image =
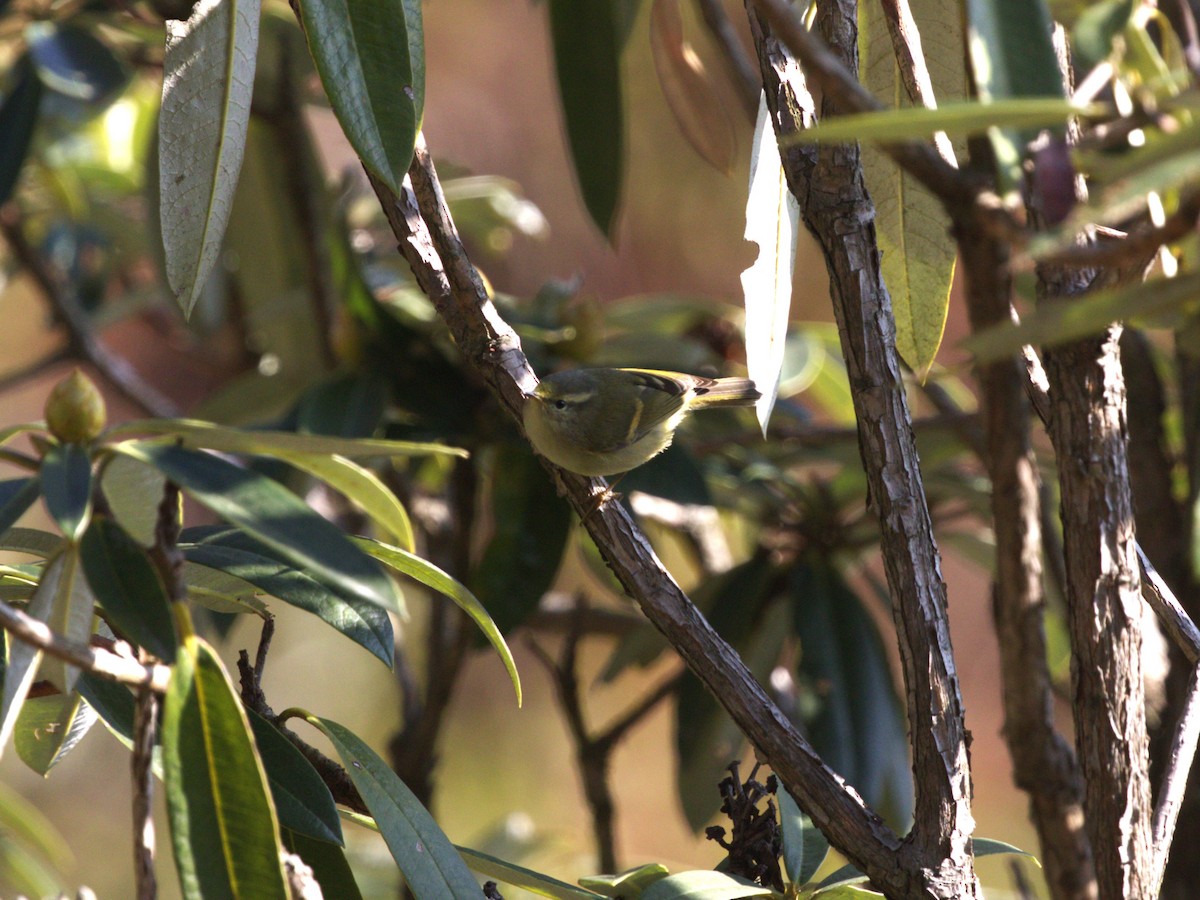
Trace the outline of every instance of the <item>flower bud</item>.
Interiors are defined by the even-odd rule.
[[[104,400],[94,382],[76,368],[71,374],[56,385],[47,397],[44,412],[49,430],[59,440],[65,443],[86,443],[100,434],[106,423],[106,408]]]

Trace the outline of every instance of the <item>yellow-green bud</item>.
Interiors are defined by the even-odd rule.
[[[71,374],[56,385],[47,397],[44,412],[49,430],[59,440],[65,443],[86,443],[100,434],[106,423],[106,406],[103,398],[93,381],[76,368]]]

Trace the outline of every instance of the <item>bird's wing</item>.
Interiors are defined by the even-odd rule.
[[[675,415],[684,404],[686,395],[694,385],[683,381],[677,374],[645,369],[619,369],[637,389],[636,396],[638,404],[625,437],[613,450],[635,443],[655,427]]]

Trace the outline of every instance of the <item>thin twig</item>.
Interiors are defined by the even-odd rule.
[[[169,418],[179,416],[179,408],[175,403],[144,380],[124,358],[108,349],[92,332],[88,316],[72,290],[63,284],[29,242],[24,232],[21,214],[15,203],[8,203],[0,211],[0,228],[16,259],[31,275],[54,314],[66,330],[71,352],[90,363],[126,398],[153,416]]]
[[[157,885],[154,865],[155,849],[155,830],[152,805],[154,781],[152,763],[155,740],[158,700],[154,691],[142,687],[137,693],[134,717],[134,729],[131,761],[133,788],[133,805],[134,863],[137,900],[154,900],[157,894]]]
[[[705,24],[720,50],[730,76],[734,83],[740,102],[752,122],[756,119],[762,85],[752,61],[744,48],[737,32],[721,0],[697,0]]]
[[[1154,812],[1153,833],[1155,856],[1150,876],[1151,890],[1150,896],[1157,896],[1162,884],[1179,813],[1183,803],[1190,769],[1200,742],[1200,666],[1193,669],[1189,680],[1186,700],[1175,729],[1166,765],[1159,788],[1158,802]]]

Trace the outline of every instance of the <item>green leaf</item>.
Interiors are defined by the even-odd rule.
[[[783,859],[789,879],[793,884],[802,885],[808,883],[829,853],[829,843],[820,830],[815,827],[808,816],[804,814],[787,790],[780,790],[777,795],[783,843]]]
[[[77,545],[67,544],[60,553],[47,563],[29,609],[34,610],[39,594],[49,593],[51,606],[46,622],[54,631],[70,640],[84,644],[89,642],[93,629],[95,598],[83,573]],[[41,676],[51,682],[65,693],[71,692],[80,673],[79,668],[47,655],[41,666]]]
[[[1045,302],[1018,323],[1006,323],[979,332],[962,342],[963,348],[975,354],[977,362],[985,363],[1016,352],[1026,344],[1053,346],[1101,332],[1115,321],[1150,319],[1183,310],[1200,295],[1200,273],[1193,272],[1170,279],[1141,282],[1061,300]]]
[[[974,856],[979,857],[997,855],[1017,855],[1025,857],[1031,860],[1040,867],[1040,863],[1034,855],[1015,846],[998,840],[978,837],[972,839]]]
[[[1109,57],[1113,50],[1114,39],[1122,32],[1129,21],[1135,6],[1134,0],[1102,0],[1088,6],[1079,17],[1072,28],[1070,46],[1077,58],[1077,69],[1080,73],[1087,72]]]
[[[794,629],[802,647],[798,669],[801,683],[817,686],[819,707],[808,723],[810,741],[827,764],[847,780],[871,806],[896,827],[906,826],[911,815],[912,786],[904,718],[896,693],[887,656],[875,623],[863,608],[862,601],[828,562],[811,555],[792,568],[791,592]]]
[[[762,394],[756,405],[757,416],[764,434],[778,394],[785,352],[799,224],[799,205],[787,186],[776,137],[764,96],[760,100],[750,165],[750,183],[746,211],[745,239],[758,245],[758,254],[754,263],[740,274],[746,314],[745,332],[748,375]]]
[[[162,497],[166,481],[165,477],[155,468],[126,456],[114,455],[105,460],[100,468],[101,485],[113,516],[136,541],[143,546],[151,546],[154,542],[159,503]]]
[[[78,541],[90,519],[92,507],[92,465],[87,449],[81,445],[68,443],[50,446],[43,458],[40,471],[41,487],[44,503],[51,517],[70,541]]]
[[[110,430],[109,435],[154,434],[177,438],[180,446],[285,459],[297,454],[338,455],[349,459],[382,458],[436,454],[464,458],[469,455],[466,450],[441,444],[364,438],[349,438],[271,430],[256,431],[231,428],[197,420],[181,419],[154,419],[134,421]]]
[[[485,608],[469,590],[442,570],[427,561],[398,548],[364,538],[353,538],[355,544],[369,554],[387,565],[450,598],[475,622],[501,657],[516,692],[518,707],[522,702],[522,690],[519,675],[507,643]]]
[[[15,730],[15,747],[20,758],[34,771],[44,776],[73,749],[96,721],[97,715],[77,693],[30,698],[22,707]]]
[[[854,866],[848,864],[834,871],[817,884],[818,891],[834,887],[865,883],[869,881],[869,877]]]
[[[300,5],[305,33],[323,85],[346,136],[366,167],[399,195],[422,122],[425,91],[425,70],[422,19],[418,0],[306,0]]]
[[[0,133],[6,136],[0,143],[0,205],[4,204],[11,196],[16,186],[27,154],[38,117],[42,92],[42,86],[28,55],[24,55],[8,70],[8,90],[0,106]]]
[[[329,738],[367,806],[404,877],[409,889],[418,900],[475,899],[479,896],[479,886],[456,850],[427,811],[387,764],[353,733],[336,722],[311,715],[306,719]]]
[[[617,7],[611,0],[549,0],[548,6],[559,90],[571,152],[585,205],[592,219],[606,236],[611,234],[621,188],[623,160],[623,108]]]
[[[353,371],[319,383],[306,392],[296,405],[295,413],[297,430],[309,434],[355,439],[368,438],[378,430],[390,403],[390,387],[387,380],[380,374],[372,371]]]
[[[284,827],[282,834],[284,844],[290,852],[298,855],[313,871],[313,877],[321,888],[323,897],[341,900],[362,900],[362,896],[344,852],[340,846],[311,838]]]
[[[649,863],[618,874],[581,877],[578,881],[586,887],[594,888],[605,896],[617,898],[626,896],[637,897],[649,886],[669,875],[669,869],[661,863]]]
[[[589,900],[606,896],[589,891],[476,850],[456,845],[458,851],[470,869],[496,881],[524,890],[536,895],[561,900]]]
[[[493,617],[500,632],[506,634],[525,621],[551,586],[560,565],[570,526],[571,510],[557,493],[526,445],[504,444],[497,447],[491,468],[491,507],[494,512],[494,532],[471,579],[476,596]]]
[[[289,896],[279,856],[278,827],[263,768],[253,742],[246,717],[221,664],[209,646],[196,636],[187,636],[182,643],[164,703],[162,734],[164,778],[176,864],[184,897],[193,900],[245,897],[286,900]]]
[[[136,643],[167,663],[174,661],[177,640],[168,596],[156,569],[145,550],[116,522],[107,516],[97,516],[85,533],[80,548],[84,572],[95,596],[106,612],[111,624]]]
[[[53,533],[30,528],[16,527],[0,534],[0,549],[28,554],[47,559],[58,553],[65,543],[61,536]]]
[[[0,784],[0,829],[4,832],[6,840],[0,843],[0,884],[20,895],[37,896],[57,896],[67,889],[67,878],[62,874],[76,867],[69,845],[37,807],[27,801],[10,786]]]
[[[260,0],[228,0],[197,4],[187,23],[168,19],[161,111],[159,121],[159,176],[160,220],[168,282],[186,315],[190,314],[217,260],[241,166],[250,114],[259,31]]]
[[[320,776],[296,746],[268,721],[252,710],[247,710],[249,721],[273,798],[281,825],[294,833],[327,843],[344,844],[340,820],[332,795]]]
[[[4,535],[29,508],[41,493],[40,479],[36,476],[26,478],[14,479],[0,482],[0,535]]]
[[[3,692],[0,696],[0,756],[2,756],[15,729],[30,686],[34,681],[43,652],[6,634],[7,658],[4,669]],[[40,596],[36,591],[26,612],[40,621],[45,621],[50,611],[50,602],[47,592]]]
[[[181,546],[186,558],[191,562],[223,572],[316,616],[369,651],[391,668],[395,650],[393,630],[387,613],[377,606],[340,591],[331,590],[280,558],[277,552],[240,531],[218,527],[185,530],[183,540],[196,540],[197,544]]]
[[[76,690],[98,714],[113,733],[123,739],[127,746],[132,746],[133,727],[135,708],[135,698],[128,688],[121,684],[116,683],[84,671],[76,683]]]
[[[184,489],[193,498],[227,520],[253,534],[283,558],[325,585],[402,615],[402,605],[394,584],[374,562],[364,556],[337,527],[314,512],[299,498],[277,482],[206,453],[146,442],[131,442],[118,445],[113,449],[153,465]]]
[[[827,888],[821,889],[812,894],[813,898],[819,897],[823,900],[871,900],[871,898],[882,898],[883,894],[855,884],[843,884]]]
[[[759,886],[746,879],[716,871],[706,870],[697,870],[674,874],[655,882],[641,894],[641,900],[739,900],[743,898],[769,897],[776,894],[772,889]]]

